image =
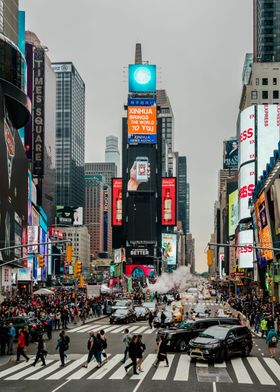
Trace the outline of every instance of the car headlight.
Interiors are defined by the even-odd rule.
[[[220,344],[219,343],[215,343],[208,346],[210,348],[216,348],[220,346]]]

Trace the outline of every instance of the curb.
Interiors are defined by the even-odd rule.
[[[84,324],[82,323],[79,325],[77,324],[70,328],[69,328],[70,330],[75,328],[79,328],[77,327],[88,324],[94,322],[105,319],[106,318],[110,316],[106,315],[103,315],[105,316],[102,316],[98,318],[94,318],[86,320]]]
[[[2,363],[1,358],[0,356],[0,367],[5,365],[12,361],[12,357],[10,355],[5,362],[3,361]]]

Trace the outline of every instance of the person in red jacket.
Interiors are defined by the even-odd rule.
[[[26,360],[27,363],[29,360],[29,358],[24,351],[24,350],[26,346],[25,335],[21,329],[19,331],[18,341],[17,350],[17,362],[18,360],[19,362],[21,354]]]

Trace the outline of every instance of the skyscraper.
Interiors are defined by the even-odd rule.
[[[56,74],[56,84],[57,88],[56,101],[56,163],[57,167],[56,178],[56,191],[57,205],[74,206],[84,206],[84,167],[85,145],[85,85],[77,70],[71,62],[52,63],[53,70]]]
[[[96,163],[86,163],[85,166],[85,175],[99,175],[103,176],[105,181],[103,182],[111,186],[111,182],[112,178],[117,177],[117,168],[115,164],[115,163],[102,162],[98,162]]]
[[[278,0],[254,0],[254,33],[253,31],[254,39],[254,62],[280,62],[280,4]]]
[[[187,160],[185,156],[179,156],[178,159],[178,176],[177,180],[178,198],[178,220],[182,222],[182,226],[184,233],[186,233],[187,227]]]
[[[120,153],[118,149],[118,137],[111,135],[106,137],[105,162],[108,163],[115,163],[117,170],[117,176],[121,175],[120,174]]]
[[[0,0],[0,33],[4,34],[7,37],[17,45],[18,43],[18,0]]]

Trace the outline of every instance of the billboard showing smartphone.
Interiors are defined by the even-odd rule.
[[[156,190],[156,150],[153,144],[149,146],[130,146],[128,152],[128,167],[127,172],[128,176],[127,181],[127,190],[130,192],[152,192]]]
[[[112,181],[112,226],[122,226],[122,178],[113,178]]]
[[[176,180],[175,176],[170,178],[162,178],[162,225],[165,226],[175,226],[176,224],[176,199],[177,201],[176,194]]]

